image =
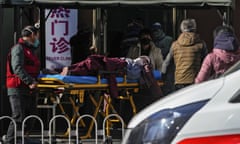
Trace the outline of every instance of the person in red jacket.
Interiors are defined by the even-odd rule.
[[[39,47],[39,42],[38,29],[33,26],[26,26],[21,32],[22,37],[18,39],[18,43],[11,48],[7,60],[6,84],[7,87],[8,95],[12,113],[12,117],[15,121],[17,125],[17,129],[22,129],[22,122],[26,116],[34,114],[34,109],[36,109],[36,101],[34,95],[34,90],[37,86],[37,82],[36,79],[39,73],[40,69],[40,62],[38,58],[33,52]],[[14,125],[12,121],[9,125],[7,133],[7,139],[6,144],[14,144]]]

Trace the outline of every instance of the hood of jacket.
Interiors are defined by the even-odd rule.
[[[184,32],[180,34],[177,40],[178,44],[182,45],[183,46],[190,46],[195,44],[199,42],[200,42],[200,38],[198,34],[191,32]]]
[[[228,32],[224,32],[220,34],[215,37],[214,42],[214,48],[220,49],[228,51],[233,51],[237,50],[239,46],[237,38],[235,37],[233,33]]]
[[[240,60],[240,51],[239,47],[236,51],[232,52],[234,51],[227,51],[220,49],[215,48],[214,47],[213,52],[216,56],[227,64],[228,63],[236,62],[236,61]]]

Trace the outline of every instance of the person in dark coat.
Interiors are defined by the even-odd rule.
[[[170,36],[166,35],[164,31],[163,30],[162,26],[159,22],[155,22],[152,26],[151,29],[152,33],[152,37],[153,41],[156,46],[157,47],[161,49],[161,52],[163,56],[163,58],[164,60],[169,52],[171,45],[173,41],[173,38]],[[162,87],[163,94],[166,95],[174,91],[174,76],[175,66],[173,62],[174,61],[172,61],[169,66],[166,73],[163,78],[164,84]]]
[[[170,49],[171,45],[173,41],[173,38],[170,36],[166,35],[162,28],[162,26],[159,22],[155,22],[152,26],[151,28],[152,34],[152,39],[154,43],[156,46],[156,47],[160,48],[163,56],[163,59],[165,59]]]
[[[135,21],[133,21],[129,23],[124,34],[123,35],[123,40],[121,41],[120,48],[121,52],[120,53],[120,57],[126,57],[126,56],[128,52],[131,47],[137,46],[137,45],[139,42],[139,34],[142,29],[143,29],[143,25],[142,24]]]
[[[85,59],[91,54],[91,50],[90,49],[92,44],[91,42],[91,38],[92,34],[90,30],[86,28],[86,29],[79,30],[77,33],[70,38],[70,42],[72,58],[72,64],[76,63]]]

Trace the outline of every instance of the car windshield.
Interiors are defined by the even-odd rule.
[[[225,72],[222,76],[226,76],[234,72],[239,70],[240,68],[240,61],[239,61],[235,64]]]

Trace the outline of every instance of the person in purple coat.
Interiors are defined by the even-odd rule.
[[[215,29],[214,34],[214,47],[211,53],[208,54],[205,58],[203,62],[200,70],[196,78],[195,79],[195,83],[200,83],[207,80],[216,78],[222,74],[238,61],[240,60],[240,52],[238,39],[236,37],[233,30],[230,26],[220,26]]]

